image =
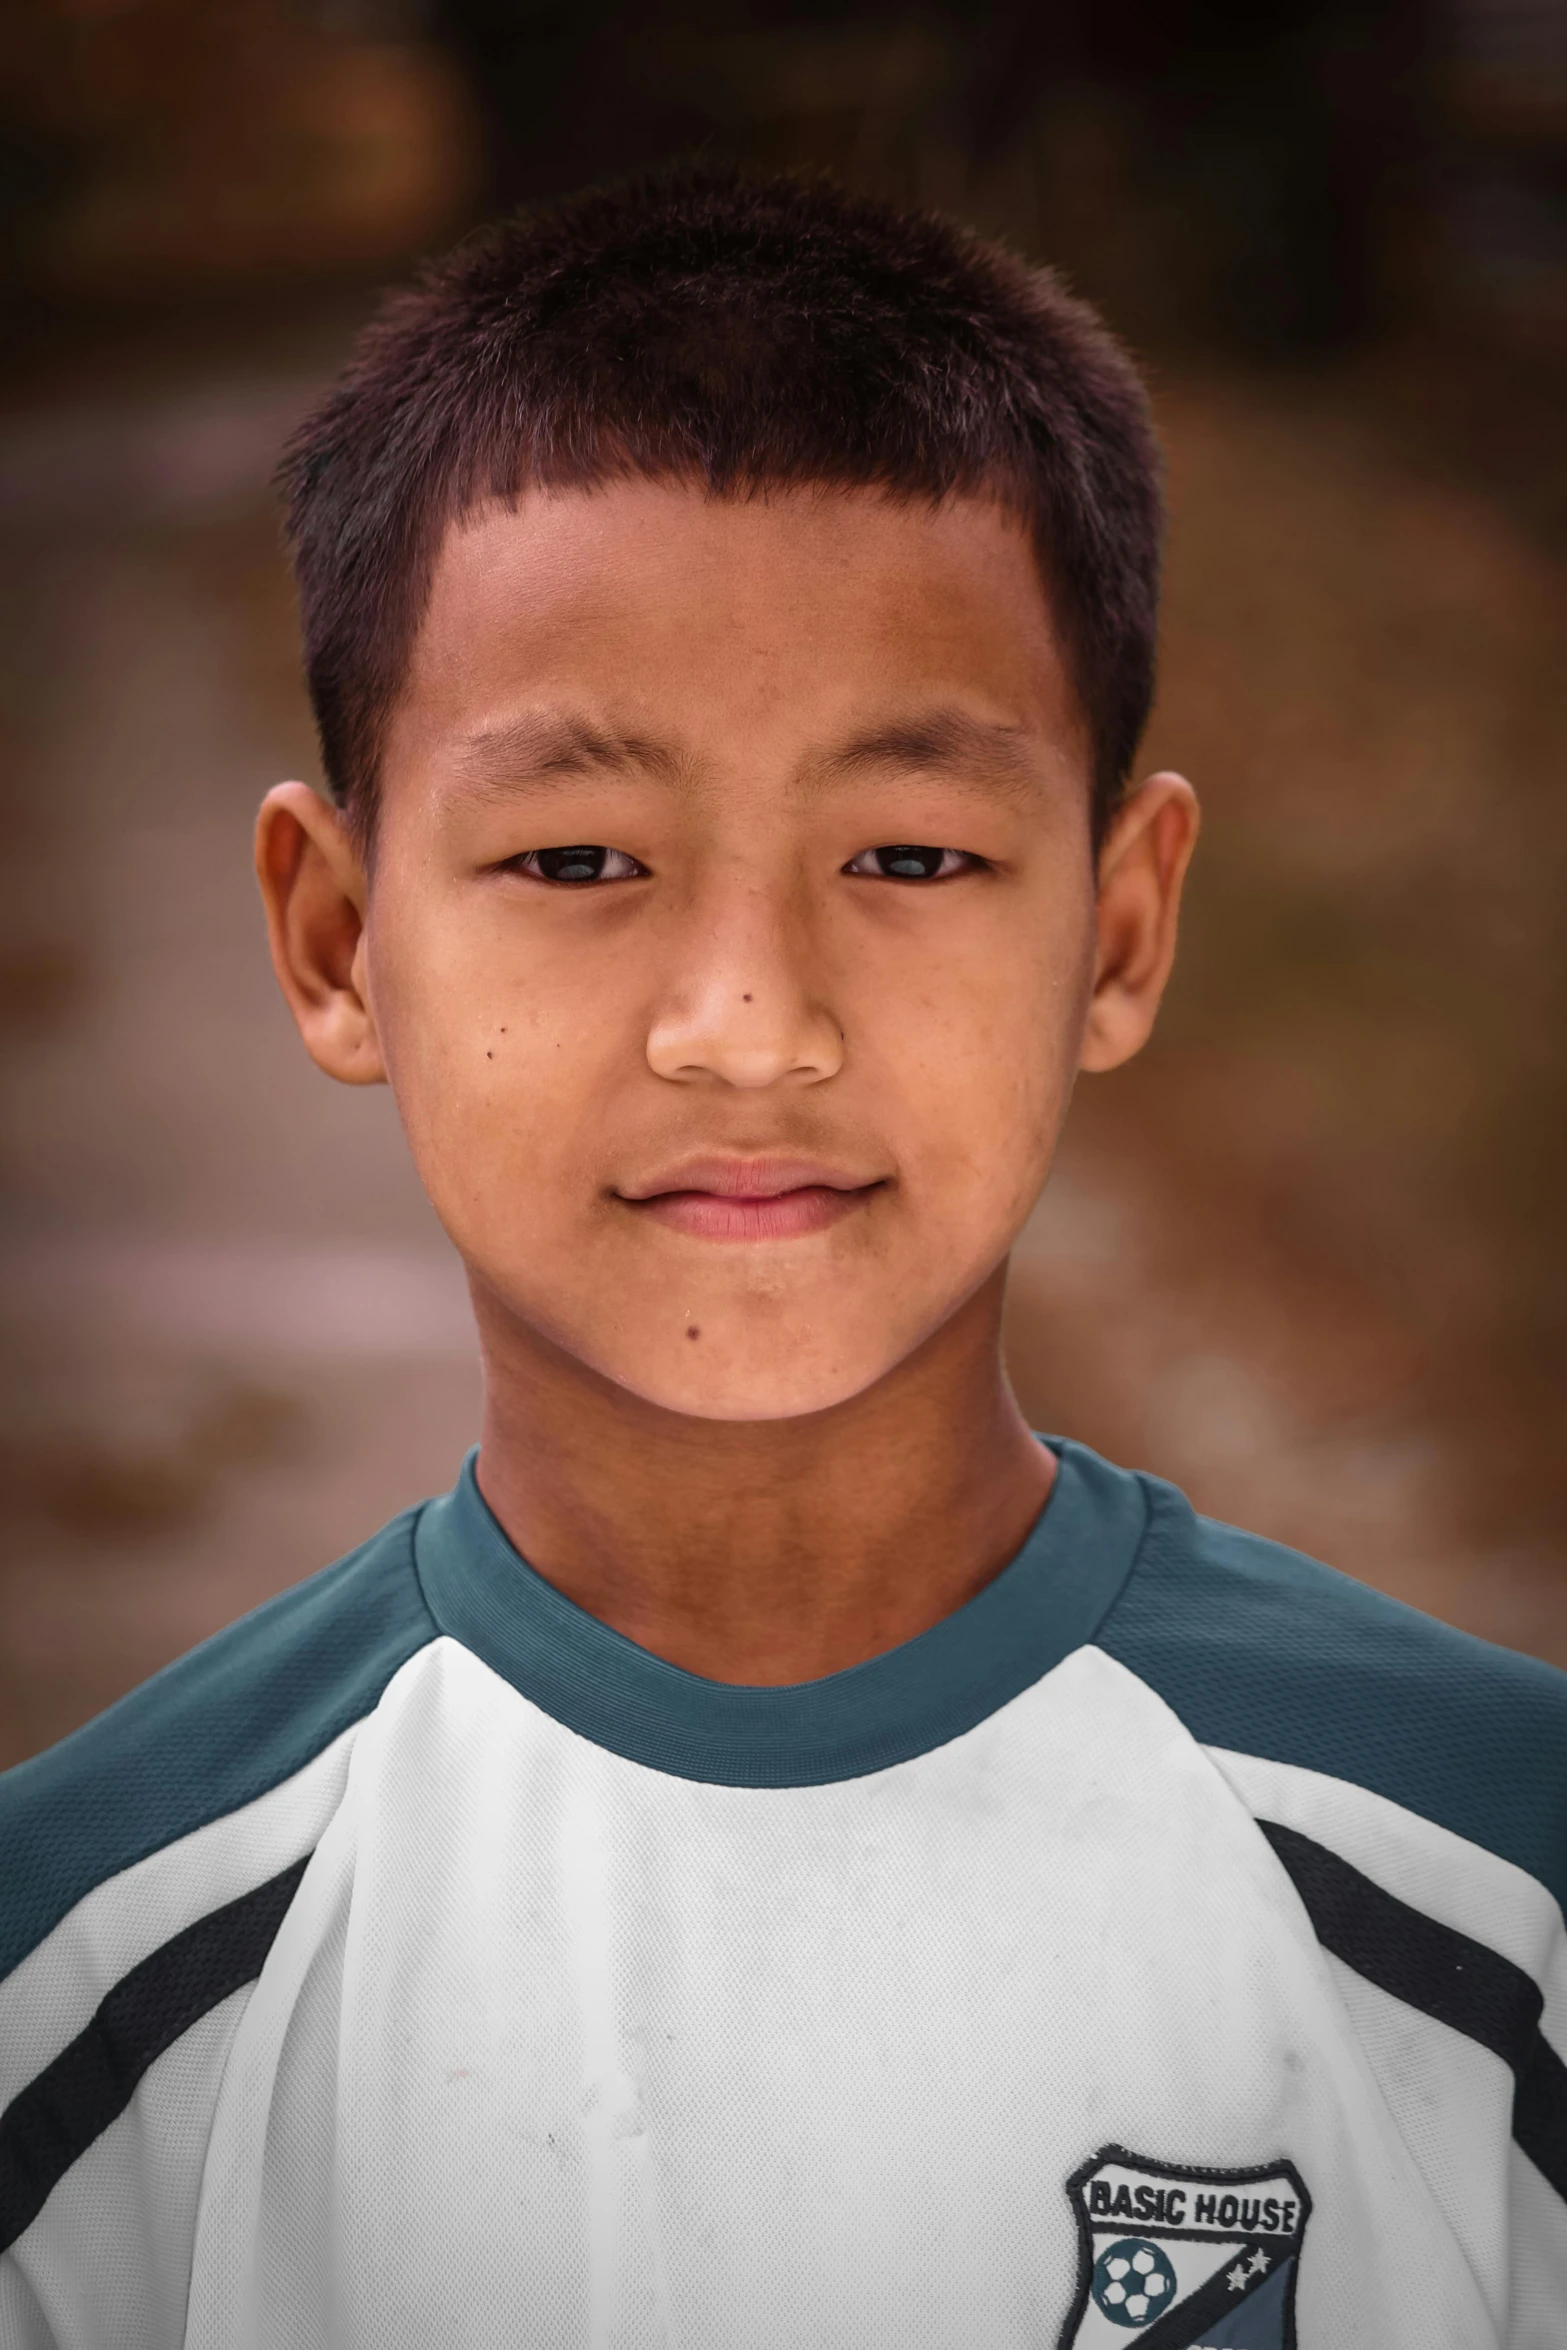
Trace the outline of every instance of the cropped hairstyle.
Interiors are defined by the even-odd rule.
[[[1162,517],[1158,450],[1138,373],[1101,321],[1054,276],[944,219],[846,192],[829,180],[687,168],[529,213],[475,237],[385,304],[335,388],[292,439],[280,474],[299,593],[307,672],[329,788],[363,839],[370,836],[384,727],[404,681],[444,533],[483,501],[638,477],[690,482],[721,498],[818,483],[934,502],[962,493],[996,496],[1026,523],[1091,743],[1096,839],[1122,792],[1152,698]]]

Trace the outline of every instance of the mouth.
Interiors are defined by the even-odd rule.
[[[861,1182],[855,1176],[808,1161],[712,1159],[688,1162],[634,1190],[615,1194],[634,1213],[692,1237],[721,1240],[779,1240],[826,1230],[864,1206],[874,1194],[886,1188],[884,1179]]]

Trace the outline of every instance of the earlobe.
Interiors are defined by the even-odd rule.
[[[265,797],[258,818],[255,842],[256,872],[264,904],[274,970],[307,1049],[318,1066],[343,1083],[383,1083],[386,1072],[365,983],[365,876],[363,859],[342,816],[302,782],[276,785]]]
[[[1096,909],[1096,964],[1079,1065],[1084,1072],[1107,1072],[1134,1056],[1150,1035],[1173,962],[1184,880],[1198,832],[1199,814],[1195,793],[1183,777],[1162,772],[1145,781],[1119,810],[1100,855]]]

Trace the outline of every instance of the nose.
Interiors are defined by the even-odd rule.
[[[649,1066],[659,1077],[682,1083],[713,1082],[744,1089],[816,1084],[836,1075],[844,1059],[844,1033],[821,994],[823,973],[803,911],[775,902],[763,886],[751,882],[689,909],[670,985],[650,1027],[646,1049]]]

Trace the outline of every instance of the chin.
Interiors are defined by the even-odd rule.
[[[884,1381],[943,1326],[964,1296],[933,1287],[916,1299],[900,1298],[890,1314],[887,1299],[865,1283],[813,1284],[805,1296],[706,1294],[693,1282],[648,1293],[622,1281],[622,1311],[611,1319],[602,1311],[606,1283],[588,1294],[543,1296],[520,1281],[474,1274],[474,1299],[494,1376],[519,1339],[525,1352],[539,1342],[618,1392],[657,1410],[691,1420],[736,1424],[793,1421],[838,1410]]]
[[[782,1421],[823,1413],[845,1404],[872,1387],[893,1368],[898,1356],[867,1356],[860,1350],[832,1362],[810,1362],[808,1352],[781,1335],[762,1357],[737,1360],[732,1352],[715,1342],[705,1360],[695,1359],[706,1340],[692,1341],[676,1355],[633,1365],[602,1365],[614,1382],[656,1408],[690,1418],[731,1423]]]

